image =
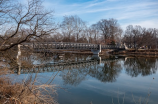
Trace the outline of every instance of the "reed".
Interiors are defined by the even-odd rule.
[[[7,75],[9,75],[7,70],[3,71],[2,73],[0,70],[0,102],[3,104],[58,104],[53,95],[56,95],[56,89],[55,91],[56,85],[40,84],[35,84],[37,80],[36,81],[37,76],[33,78],[31,74],[26,80],[21,81],[23,82],[13,83],[12,78]]]

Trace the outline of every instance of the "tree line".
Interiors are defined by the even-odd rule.
[[[124,35],[122,39],[122,42],[127,44],[129,48],[148,48],[152,49],[150,48],[154,49],[156,48],[157,50],[158,40],[158,29],[154,28],[144,28],[140,26],[136,26],[130,25],[126,28]]]
[[[42,0],[27,0],[27,4],[23,4],[10,0],[0,0],[0,51],[4,51],[13,47],[18,44],[25,42],[41,41],[54,42],[72,42],[83,43],[106,44],[113,44],[111,45],[120,44],[124,44],[124,43],[130,48],[157,48],[158,33],[158,29],[152,28],[146,28],[139,26],[128,25],[124,32],[117,20],[113,18],[106,19],[102,19],[95,23],[96,24],[88,25],[87,21],[82,20],[79,16],[76,15],[64,16],[62,22],[57,24],[53,18],[53,15],[54,11],[50,11],[42,8],[45,8],[41,5],[43,4]],[[6,44],[11,44],[7,47],[2,47]]]
[[[116,42],[119,43],[121,42],[121,35],[123,31],[117,21],[117,20],[112,18],[108,19],[103,19],[94,24],[93,24],[90,26],[87,25],[87,22],[86,22],[79,17],[80,16],[74,15],[70,15],[72,16],[65,16],[64,15],[63,20],[59,25],[58,30],[54,34],[49,37],[43,37],[44,41],[48,41],[63,42],[70,42],[87,43],[104,44],[115,44]]]

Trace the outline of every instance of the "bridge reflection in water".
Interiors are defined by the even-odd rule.
[[[19,72],[19,74],[28,73],[35,73],[40,72],[40,73],[44,72],[59,71],[66,69],[71,69],[76,68],[76,69],[92,66],[96,66],[103,63],[103,64],[117,61],[119,59],[111,58],[113,59],[109,58],[107,59],[99,57],[98,55],[85,55],[80,55],[68,54],[64,53],[66,54],[62,56],[63,57],[56,55],[52,55],[54,56],[47,57],[47,61],[46,62],[37,64],[33,64],[33,61],[37,61],[33,59],[32,58],[32,62],[29,60],[27,59],[31,59],[31,58],[20,56],[22,57],[18,59],[26,60],[25,64],[26,63],[28,64],[30,63],[32,65],[28,65],[31,67],[24,67],[24,65],[21,65],[20,60],[17,61],[19,67],[18,70],[20,71],[15,71],[16,73]],[[125,70],[126,68],[126,73],[132,76],[132,77],[137,76],[140,74],[145,75],[151,74],[156,72],[157,69],[156,65],[157,59],[155,58],[147,58],[139,57],[141,58],[133,57],[125,57],[127,58],[123,58],[124,64]],[[35,56],[36,57],[39,59],[44,60],[44,58],[43,56],[39,57]],[[51,59],[53,58],[58,58],[56,59]],[[18,57],[20,57],[19,55]],[[144,61],[145,60],[147,61]]]
[[[53,72],[53,73],[60,72],[60,77],[61,75],[63,79],[65,83],[66,84],[78,85],[88,74],[92,77],[94,77],[103,82],[112,82],[116,81],[116,79],[121,71],[123,69],[125,70],[127,74],[133,77],[138,77],[136,76],[141,75],[145,76],[150,75],[156,73],[157,69],[157,68],[156,64],[157,60],[156,58],[149,58],[139,57],[141,58],[133,57],[127,57],[115,58],[117,57],[102,58],[97,55],[78,55],[66,53],[65,54],[49,56],[44,58],[44,57],[39,55],[33,54],[33,58],[20,56],[21,62],[19,59],[17,70],[15,70],[15,73],[22,74],[34,73],[38,73]],[[26,67],[22,64],[25,59],[27,63],[31,63],[30,67],[26,66]],[[37,58],[39,62],[41,62],[42,63],[35,64],[32,62],[36,61],[35,56]],[[125,68],[122,68],[122,63],[124,67]],[[74,82],[71,81],[73,80]]]
[[[39,64],[33,65],[33,68],[22,68],[21,65],[20,61],[18,61],[19,69],[16,71],[14,72],[20,74],[33,73],[37,73],[50,72],[61,71],[66,69],[70,69],[69,70],[76,68],[75,69],[87,68],[88,67],[97,66],[98,64],[110,62],[116,61],[119,59],[102,59],[101,61],[101,57],[98,56],[100,55],[92,55],[91,59],[86,60],[70,61],[54,62],[53,63]]]
[[[85,57],[79,56],[80,59],[79,59],[75,61],[69,60],[71,61],[67,61],[67,58],[65,58],[65,61],[55,61],[43,64],[36,64],[31,67],[33,68],[29,68],[21,66],[16,70],[15,69],[15,73],[22,74],[40,73],[45,73],[49,72],[54,73],[60,73],[60,75],[62,78],[65,84],[70,84],[75,86],[77,85],[84,80],[87,75],[94,77],[103,82],[114,82],[118,76],[118,75],[121,70],[121,68],[119,64],[118,65],[118,60],[121,60],[119,59],[113,58],[101,59],[98,55],[94,55],[90,57]],[[24,58],[22,59],[26,59],[28,58]],[[77,57],[76,55],[75,57]],[[20,63],[19,65],[21,65]]]
[[[42,57],[42,53],[37,53],[30,56],[22,56],[18,62],[22,62],[18,64],[21,69],[19,69],[19,72],[23,75],[19,75],[19,77],[27,75],[27,73],[31,73],[31,75],[37,75],[33,73],[41,72],[39,75],[41,78],[37,81],[50,82],[54,80],[52,83],[59,84],[63,87],[69,88],[70,93],[66,93],[60,90],[59,95],[59,102],[65,102],[63,104],[67,103],[65,104],[70,104],[72,102],[74,104],[78,101],[84,101],[84,98],[86,103],[80,103],[82,104],[86,104],[92,100],[90,99],[97,99],[98,102],[93,101],[93,103],[98,104],[103,104],[109,100],[106,99],[110,99],[108,103],[109,104],[111,103],[111,99],[113,99],[114,103],[118,103],[117,97],[124,98],[121,94],[117,93],[119,87],[119,91],[126,92],[125,103],[129,104],[132,101],[127,98],[131,98],[132,94],[128,92],[132,91],[133,95],[137,96],[137,97],[145,99],[148,94],[148,88],[152,93],[150,97],[150,101],[155,101],[156,103],[151,104],[157,104],[157,87],[158,83],[156,81],[157,78],[158,60],[157,58],[137,57],[126,57],[119,58],[121,57],[115,58],[116,57],[111,58],[111,57],[106,58],[102,56],[102,58],[98,57],[98,55],[91,56],[91,55],[86,56],[82,55],[67,54],[63,55],[54,55],[46,57]],[[11,65],[12,64],[11,60],[4,59]],[[30,63],[31,65],[24,66],[24,61],[28,64]],[[152,78],[156,79],[152,82],[152,86],[150,89]],[[18,66],[17,65],[15,73],[18,73]],[[111,96],[116,96],[116,98],[108,97]],[[116,82],[114,83],[105,83],[107,82]],[[78,99],[73,102],[72,99]]]

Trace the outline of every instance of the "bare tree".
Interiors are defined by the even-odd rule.
[[[26,41],[30,41],[33,39],[35,39],[44,35],[47,35],[53,33],[56,28],[53,21],[52,16],[52,11],[47,11],[43,9],[42,2],[41,0],[28,0],[27,5],[25,4],[16,3],[16,6],[11,9],[8,13],[2,16],[3,17],[9,17],[8,21],[4,24],[1,25],[2,28],[4,32],[2,33],[1,31],[1,37],[0,35],[1,40],[0,45],[0,51],[4,51],[11,48],[16,45],[22,43]],[[6,44],[10,44],[8,43],[13,43],[6,47],[3,46]],[[2,0],[0,1],[7,5],[5,1],[6,0]],[[13,37],[14,38],[16,38],[16,41],[12,42]],[[3,28],[4,25],[7,25],[8,28]],[[3,9],[7,11],[7,7]]]
[[[84,32],[86,37],[88,41],[88,43],[92,43],[93,39],[92,38],[92,32],[91,28],[86,28]]]
[[[99,31],[97,28],[97,26],[98,25],[94,24],[90,27],[91,32],[93,35],[94,39],[94,43],[96,43],[97,44],[100,36]]]
[[[143,34],[143,38],[142,36],[143,40],[142,38],[144,44],[142,44],[149,48],[156,48],[157,43],[156,45],[157,38],[156,35],[157,34],[156,29],[150,28],[149,29],[145,29]]]
[[[132,33],[133,29],[133,25],[129,25],[128,27],[127,25],[125,32],[123,40],[124,44],[125,42],[127,46],[128,45],[131,49],[132,40],[133,38],[132,34],[133,35]]]
[[[114,40],[117,42],[115,43],[121,44],[122,42],[122,36],[123,30],[120,28],[118,28],[118,30],[115,35]]]
[[[103,19],[101,20],[96,24],[98,29],[101,31],[101,35],[104,37],[104,41],[105,43],[109,43],[110,40],[110,42],[114,41],[114,38],[115,36],[121,28],[120,29],[118,22],[117,24],[117,20],[112,18],[113,19],[106,20],[108,19]]]
[[[141,38],[141,33],[142,35],[143,30],[141,26],[136,26],[134,27],[133,25],[129,25],[129,27],[128,25],[125,31],[125,35],[126,39],[125,40],[130,47],[132,47],[136,48],[137,45],[138,47],[138,43],[141,44],[140,42]]]
[[[75,27],[75,29],[76,41],[77,43],[81,35],[81,31],[82,33],[86,27],[86,22],[85,22],[80,18],[77,16],[73,16],[74,19],[73,19]]]
[[[132,47],[136,49],[137,48],[143,47],[146,48],[144,47],[152,48],[156,48],[157,46],[157,36],[158,32],[157,34],[157,29],[149,28],[150,29],[143,28],[140,26],[136,26],[131,25],[127,26],[127,27],[125,31],[125,34],[123,38],[123,42],[127,44],[130,48]]]
[[[7,22],[8,18],[6,18],[8,13],[12,10],[13,7],[15,7],[15,5],[12,1],[11,3],[11,0],[0,0],[0,18],[1,22],[0,20],[0,26],[1,26]],[[1,31],[1,27],[0,29]]]
[[[76,38],[76,42],[80,42],[78,41],[80,37],[86,26],[86,24],[82,19],[75,15],[76,16],[65,16],[63,22],[61,23],[61,27],[63,34],[64,35],[66,35],[63,37],[69,37],[69,41],[71,41],[71,36],[73,36],[73,34]]]
[[[62,32],[66,37],[67,35],[69,39],[69,43],[70,42],[72,34],[73,34],[74,28],[73,20],[73,16],[65,16],[63,21],[62,22],[60,28],[61,26]]]

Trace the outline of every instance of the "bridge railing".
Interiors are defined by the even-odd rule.
[[[29,47],[35,49],[73,49],[80,50],[78,49],[89,50],[93,49],[96,50],[94,49],[98,50],[100,46],[98,45],[100,44],[95,44],[83,43],[79,43],[63,42],[35,42],[33,43],[22,43],[21,46],[25,47]],[[101,49],[112,49],[125,48],[125,46],[123,45],[101,45]],[[8,44],[9,45],[4,45],[4,47],[10,45]]]
[[[98,45],[97,44],[93,44],[81,43],[70,43],[66,42],[68,43],[64,42],[49,42],[45,43],[47,42],[41,43],[42,42],[38,43],[33,43],[33,48],[40,49],[44,49],[42,48],[47,49],[86,49],[84,50],[89,49],[98,49]]]
[[[101,49],[115,49],[122,48],[126,48],[122,45],[101,45]]]

